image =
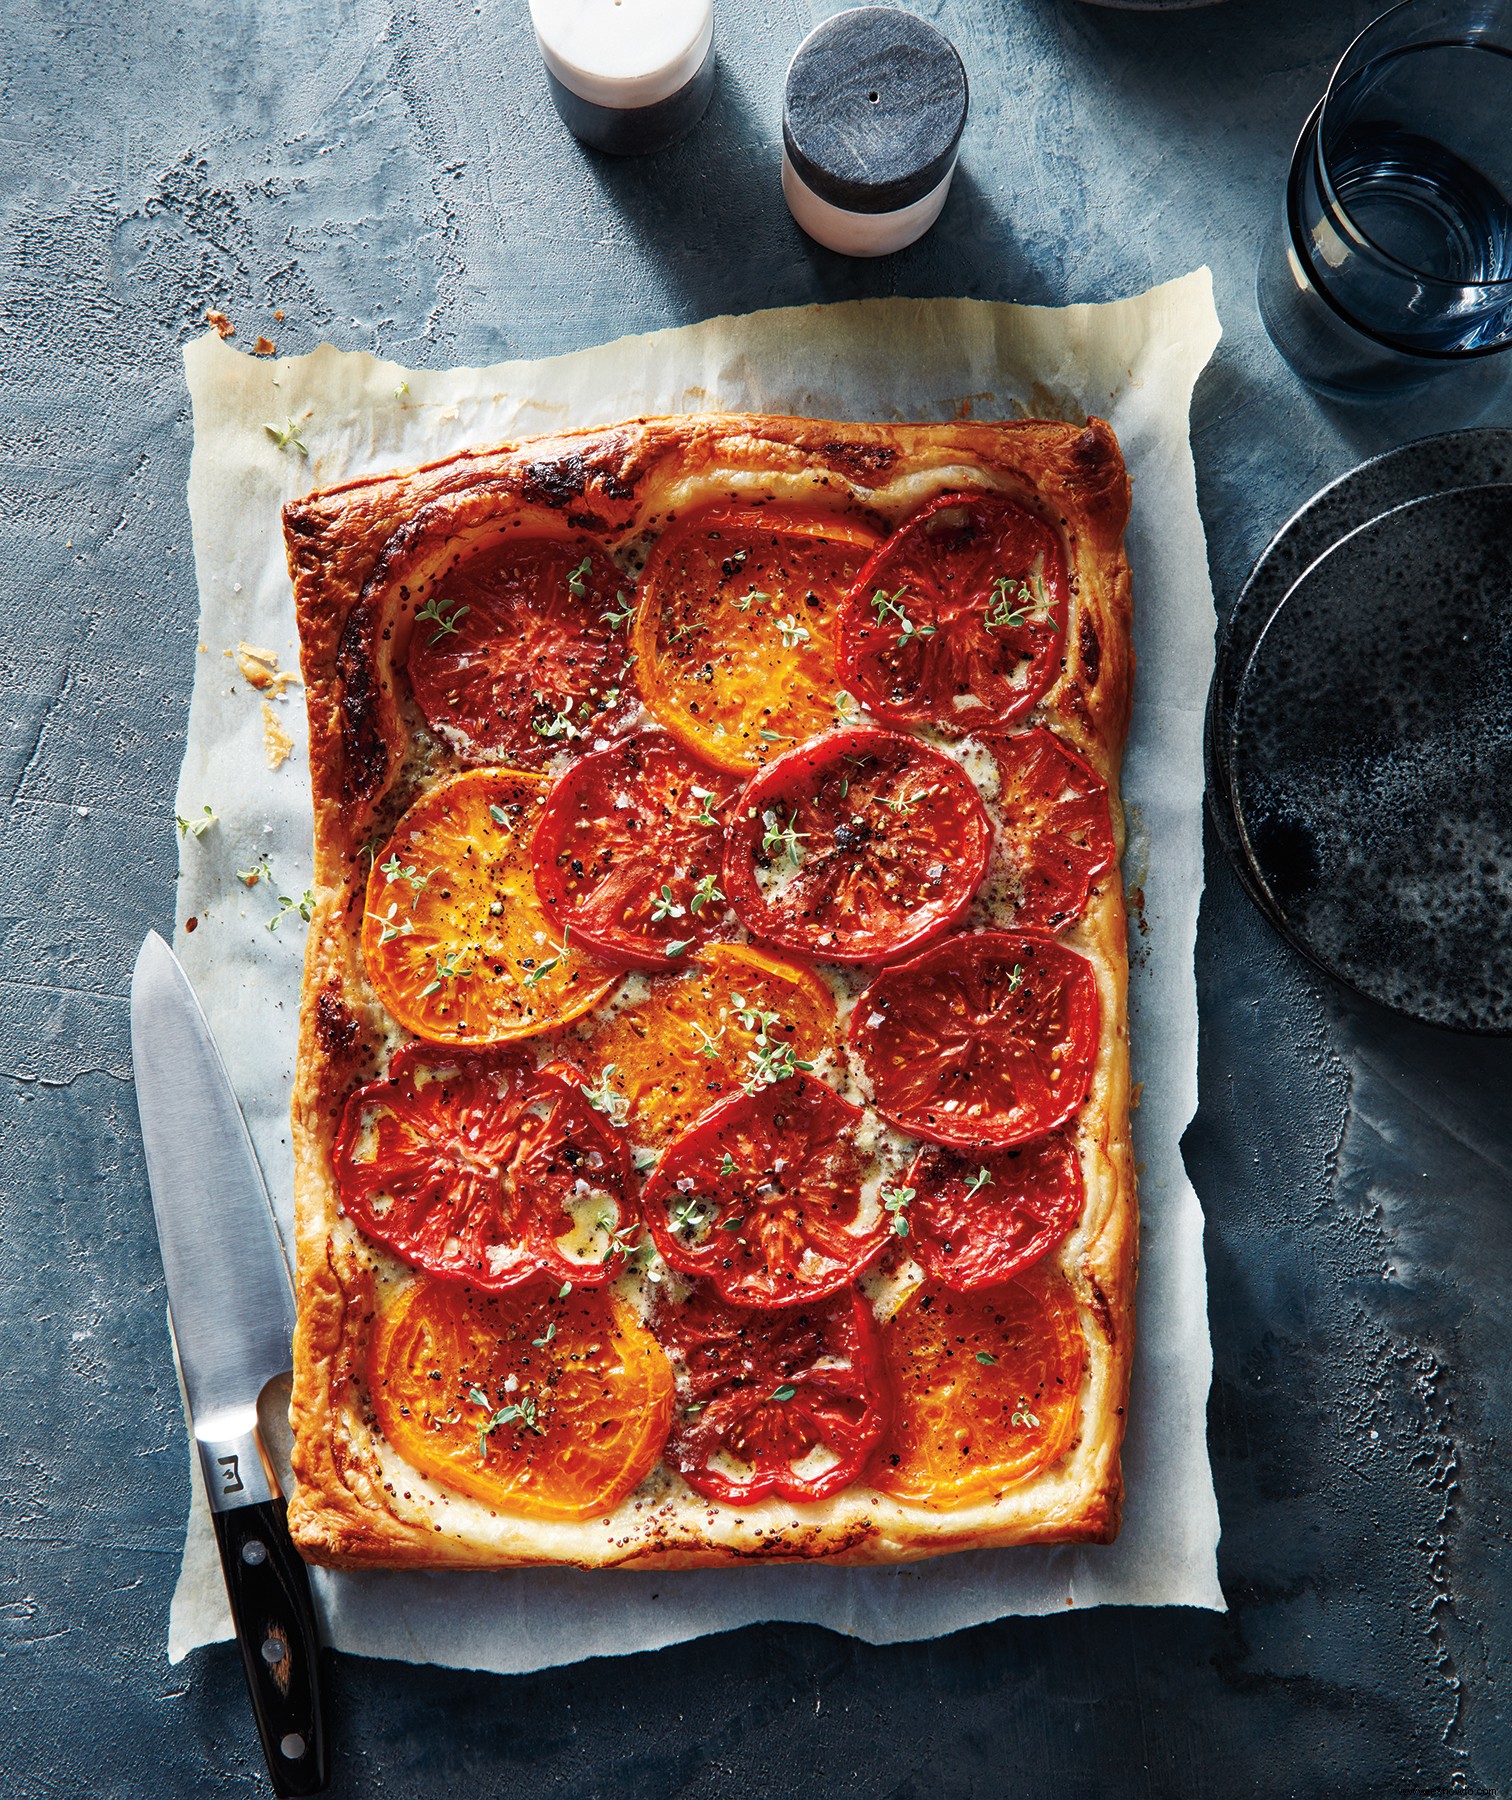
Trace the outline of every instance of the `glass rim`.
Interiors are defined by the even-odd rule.
[[[1355,317],[1316,277],[1298,221],[1295,194],[1302,158],[1321,112],[1321,100],[1309,115],[1298,142],[1288,177],[1284,219],[1285,235],[1307,281],[1308,290],[1351,330],[1387,350],[1429,368],[1444,364],[1458,364],[1512,351],[1512,338],[1447,349],[1418,344],[1391,335]]]
[[[1452,280],[1415,267],[1386,249],[1362,227],[1335,190],[1324,149],[1329,104],[1335,97],[1341,74],[1365,40],[1397,15],[1417,10],[1427,4],[1441,4],[1443,0],[1399,0],[1365,26],[1346,47],[1332,71],[1322,97],[1303,131],[1304,139],[1311,130],[1313,138],[1312,150],[1329,203],[1347,223],[1360,242],[1382,261],[1418,282],[1459,294],[1469,290],[1493,292],[1512,291],[1512,275],[1472,282]],[[1512,44],[1504,52],[1512,57]]]

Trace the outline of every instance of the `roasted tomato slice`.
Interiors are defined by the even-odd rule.
[[[685,1304],[664,1306],[655,1320],[657,1332],[677,1371],[677,1399],[666,1459],[700,1495],[729,1505],[745,1505],[773,1494],[789,1502],[820,1501],[854,1482],[884,1429],[885,1416],[876,1327],[869,1308],[854,1292],[779,1313],[730,1307],[701,1286]]]
[[[583,1014],[607,995],[621,977],[571,944],[539,905],[528,851],[547,784],[542,778],[507,770],[475,770],[455,777],[427,793],[403,816],[369,876],[362,934],[362,957],[375,990],[398,1022],[419,1037],[452,1045],[479,1045],[527,1037]]]
[[[584,538],[529,537],[473,550],[432,583],[414,619],[407,668],[417,702],[435,733],[467,761],[536,766],[575,740],[611,730],[634,696],[625,628],[633,586],[599,546]]]
[[[836,1051],[835,1001],[828,987],[814,973],[745,945],[714,944],[692,954],[686,973],[652,982],[645,998],[614,1012],[581,1046],[569,1041],[561,1053],[591,1071],[600,1090],[620,1097],[629,1136],[658,1145],[683,1130],[715,1103],[818,1062]]]
[[[499,1298],[474,1293],[461,1284],[421,1279],[379,1313],[367,1361],[369,1393],[381,1428],[392,1447],[417,1471],[506,1513],[561,1520],[586,1519],[610,1511],[648,1475],[660,1458],[671,1421],[675,1378],[663,1351],[627,1305],[605,1292],[573,1291],[565,1296],[542,1284]]]
[[[1014,903],[1016,926],[1059,933],[1080,917],[1096,884],[1116,861],[1106,782],[1050,731],[1036,728],[989,743],[1000,777],[998,805],[1002,826],[997,843],[1007,897]]]
[[[835,676],[835,617],[841,601],[878,540],[873,532],[826,514],[796,510],[776,514],[756,507],[725,506],[693,512],[668,526],[652,549],[639,585],[639,606],[631,638],[646,704],[665,727],[701,756],[721,767],[744,773],[835,722],[840,685]]]
[[[1085,1196],[1081,1167],[1074,1143],[1066,1133],[1056,1133],[1010,1150],[973,1158],[934,1146],[920,1151],[904,1179],[913,1193],[906,1212],[914,1255],[930,1276],[957,1291],[1001,1284],[1029,1268],[1062,1239],[1080,1217]]]
[[[717,932],[729,913],[720,884],[725,821],[738,784],[729,775],[698,764],[678,741],[661,732],[640,732],[580,758],[552,785],[532,843],[536,886],[545,909],[580,942],[607,959],[633,966],[659,969]]]
[[[668,1147],[646,1185],[642,1203],[655,1243],[669,1264],[684,1273],[707,1277],[725,1299],[737,1304],[776,1307],[799,1305],[842,1288],[877,1256],[893,1228],[878,1193],[880,1183],[856,1139],[863,1112],[814,1077],[799,1075],[718,1104]]]
[[[1063,546],[1045,523],[1004,496],[979,493],[942,495],[897,529],[862,569],[843,606],[839,631],[839,672],[844,685],[876,716],[899,726],[928,722],[949,733],[981,732],[1023,717],[1059,675],[1068,586]]]
[[[964,1295],[926,1284],[909,1297],[880,1333],[893,1401],[892,1420],[869,1469],[872,1486],[899,1499],[928,1507],[951,1508],[988,1500],[1056,1463],[1069,1447],[1077,1430],[1085,1347],[1074,1301],[1062,1276],[1041,1266],[1021,1280]]]
[[[411,1043],[396,1054],[387,1077],[353,1092],[344,1110],[332,1157],[338,1193],[345,1211],[367,1236],[432,1274],[462,1278],[481,1290],[502,1291],[540,1274],[601,1286],[616,1270],[619,1245],[633,1215],[627,1200],[630,1172],[625,1143],[583,1096],[574,1070],[551,1068],[538,1072],[528,1055],[507,1051],[454,1054]]]
[[[849,1039],[872,1083],[877,1111],[914,1136],[967,1150],[1010,1148],[1060,1126],[1078,1110],[1088,1091],[1098,1044],[1100,1006],[1092,963],[1046,937],[1001,932],[952,937],[901,966],[881,972],[857,1002]]]
[[[868,963],[906,954],[948,927],[968,906],[986,870],[992,839],[990,822],[976,790],[959,765],[938,751],[902,734],[851,728],[827,734],[778,759],[754,777],[736,803],[725,856],[725,889],[741,921],[754,936],[835,963]]]

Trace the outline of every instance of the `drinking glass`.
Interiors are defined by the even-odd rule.
[[[1399,391],[1512,342],[1512,0],[1404,0],[1365,29],[1345,53],[1298,141],[1288,179],[1284,231],[1262,254],[1257,286],[1261,315],[1272,340],[1305,382],[1327,392],[1352,395]]]

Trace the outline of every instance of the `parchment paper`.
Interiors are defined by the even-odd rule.
[[[282,895],[297,903],[312,873],[305,720],[298,686],[272,707],[296,747],[276,773],[265,762],[263,703],[225,653],[250,640],[297,669],[294,620],[278,517],[281,502],[311,487],[521,435],[645,414],[722,409],[881,421],[1102,414],[1114,425],[1135,479],[1129,545],[1134,574],[1138,675],[1124,782],[1131,830],[1125,877],[1145,898],[1132,933],[1131,1008],[1142,1229],[1137,1348],[1124,1463],[1128,1496],[1122,1534],[1114,1546],[986,1551],[874,1571],[785,1566],[684,1573],[315,1574],[328,1641],[356,1653],[513,1672],[649,1648],[762,1620],[811,1621],[879,1643],[937,1635],[997,1617],[1111,1603],[1224,1606],[1216,1572],[1217,1516],[1204,1432],[1211,1363],[1200,1209],[1178,1147],[1196,1103],[1195,923],[1202,884],[1201,733],[1215,619],[1187,430],[1191,391],[1220,334],[1206,269],[1133,300],[1052,310],[972,301],[867,301],[722,318],[545,360],[428,374],[326,346],[301,359],[255,360],[209,334],[185,350],[196,430],[189,493],[201,603],[200,646],[177,813],[216,824],[182,838],[177,948],[202,998],[242,1101],[287,1240],[293,1242],[289,1115],[304,926],[295,907],[270,931]],[[233,1634],[202,1491],[193,1461],[185,1559],[170,1616],[169,1658]],[[277,444],[264,425],[293,421],[307,453]],[[266,855],[275,880],[239,881]]]

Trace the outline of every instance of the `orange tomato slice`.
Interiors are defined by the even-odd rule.
[[[650,710],[675,737],[716,766],[745,772],[837,722],[836,620],[843,599],[879,539],[861,526],[813,511],[770,513],[756,507],[725,506],[700,510],[671,524],[653,546],[639,585],[639,606],[630,632],[643,695]]]
[[[715,944],[697,951],[684,974],[654,981],[646,999],[615,1014],[589,1038],[582,1063],[625,1100],[628,1134],[641,1141],[659,1145],[682,1131],[714,1103],[738,1093],[767,1066],[774,1074],[788,1063],[810,1063],[836,1048],[835,1002],[829,989],[815,973],[746,945]],[[562,1054],[572,1061],[575,1047],[568,1045]]]
[[[645,1478],[658,1461],[670,1429],[675,1382],[669,1361],[627,1304],[603,1292],[575,1291],[563,1298],[549,1287],[493,1299],[451,1282],[423,1280],[409,1287],[378,1319],[369,1348],[368,1387],[381,1430],[394,1449],[419,1472],[505,1512],[561,1520],[586,1519],[610,1511]]]
[[[928,1283],[914,1291],[882,1331],[882,1346],[895,1400],[893,1419],[873,1460],[869,1479],[878,1490],[914,1504],[946,1509],[993,1498],[1052,1465],[1066,1452],[1076,1432],[1086,1349],[1073,1299],[1064,1278],[1054,1270],[1037,1270],[1021,1280],[963,1295]]]
[[[572,946],[540,907],[529,848],[548,784],[540,777],[504,769],[481,769],[458,775],[425,795],[403,816],[369,876],[362,934],[362,956],[373,986],[397,1022],[420,1038],[450,1045],[475,1046],[528,1037],[581,1015],[607,996],[621,976]]]

